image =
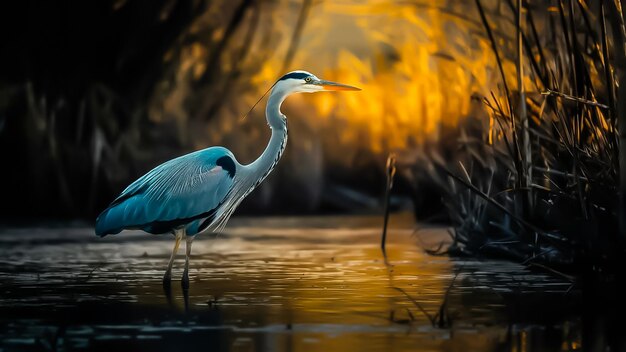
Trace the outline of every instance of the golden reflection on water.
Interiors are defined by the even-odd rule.
[[[560,305],[569,284],[548,277],[527,272],[517,265],[505,262],[455,261],[447,257],[428,256],[415,244],[425,242],[432,244],[447,238],[443,229],[431,229],[421,233],[420,241],[413,235],[412,218],[393,218],[388,239],[388,267],[379,249],[380,219],[376,217],[314,217],[310,218],[234,219],[224,235],[198,237],[194,243],[190,274],[191,287],[186,297],[179,285],[183,259],[178,257],[169,299],[160,282],[173,240],[166,236],[126,233],[102,239],[95,238],[88,229],[56,231],[42,230],[8,233],[0,237],[11,250],[0,253],[7,260],[0,263],[0,279],[4,287],[0,307],[0,326],[9,318],[14,330],[0,329],[0,345],[40,338],[43,332],[65,326],[63,341],[69,346],[112,347],[163,350],[185,345],[187,350],[260,351],[411,351],[416,350],[477,351],[541,349],[547,346],[572,346],[581,340],[574,320],[568,329],[556,327],[556,339],[540,325],[510,325],[506,298],[520,289],[532,296],[539,291],[541,300],[557,298],[555,305]],[[445,312],[452,325],[442,328],[434,327],[429,319],[438,313],[447,295]]]
[[[388,324],[389,311],[396,310],[399,317],[407,317],[406,309],[413,310],[414,306],[391,287],[398,287],[421,296],[425,305],[435,311],[441,300],[440,293],[445,290],[451,278],[452,264],[447,258],[429,258],[416,246],[410,230],[394,229],[391,234],[393,241],[388,250],[391,266],[385,265],[380,249],[376,244],[380,231],[375,228],[349,229],[311,229],[235,227],[227,231],[228,236],[216,239],[199,239],[194,242],[191,275],[190,306],[199,307],[207,306],[206,302],[217,296],[219,306],[235,309],[238,314],[244,314],[248,322],[262,319],[264,324],[290,323],[295,324]],[[415,312],[415,318],[420,321],[426,318]],[[257,308],[263,311],[262,317],[258,316]],[[173,276],[180,275],[180,266]],[[151,296],[150,301],[160,303]]]

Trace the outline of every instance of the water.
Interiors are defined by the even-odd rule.
[[[393,219],[388,237],[388,264],[384,260],[378,247],[380,219],[372,217],[233,219],[224,235],[199,237],[194,243],[190,275],[191,287],[187,295],[180,287],[184,248],[176,263],[171,291],[165,292],[160,281],[174,240],[172,236],[155,236],[134,232],[98,239],[90,228],[54,228],[2,229],[0,235],[0,351],[54,350],[151,351],[188,350],[221,351],[417,351],[573,350],[580,347],[581,325],[577,312],[580,296],[567,282],[530,271],[509,262],[453,259],[426,255],[419,245],[430,246],[449,239],[444,229],[427,229],[413,236],[413,222],[405,216]]]

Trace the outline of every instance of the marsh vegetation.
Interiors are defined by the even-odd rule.
[[[210,340],[224,350],[357,346],[408,350],[417,345],[439,350],[471,345],[477,350],[525,349],[564,350],[623,350],[619,285],[626,242],[626,141],[620,131],[626,124],[626,33],[622,0],[514,0],[353,2],[280,0],[276,1],[115,0],[59,6],[42,2],[0,4],[0,108],[0,157],[4,186],[0,235],[2,295],[0,338],[8,350],[101,349],[154,342],[165,349],[186,338],[193,347]],[[269,136],[261,108],[240,119],[284,71],[301,68],[364,89],[357,95],[294,96],[283,105],[290,124],[290,144],[276,172],[242,206],[238,215],[337,214],[370,214],[369,218],[292,218],[240,220],[219,239],[198,246],[197,282],[188,296],[162,293],[158,278],[168,244],[154,237],[129,236],[96,243],[86,225],[127,184],[156,165],[175,156],[211,145],[225,145],[244,163],[258,157]],[[387,232],[388,267],[378,251],[383,211],[412,211],[416,217]],[[396,157],[393,191],[385,196],[386,160],[391,153]],[[83,228],[67,225],[77,219]]]

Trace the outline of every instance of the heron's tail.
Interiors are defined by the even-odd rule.
[[[119,204],[117,205],[111,206],[103,211],[96,219],[95,230],[96,236],[103,237],[109,234],[116,234],[122,231],[124,227],[124,206],[119,206],[123,204]]]

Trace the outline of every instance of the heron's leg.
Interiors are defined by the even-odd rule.
[[[174,260],[179,248],[181,239],[182,239],[183,235],[183,231],[177,230],[176,229],[174,233],[175,235],[175,243],[169,262],[167,269],[163,278],[163,280],[164,284],[170,282],[171,278],[171,272]]]
[[[184,289],[187,289],[189,286],[189,278],[188,276],[189,262],[191,251],[192,244],[194,237],[195,236],[186,236],[186,254],[185,265],[182,279],[181,284]]]

